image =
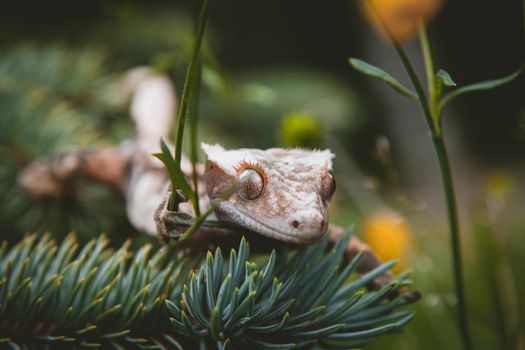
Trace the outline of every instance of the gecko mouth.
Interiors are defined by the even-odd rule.
[[[218,205],[216,210],[221,214],[227,215],[229,221],[255,232],[274,239],[285,242],[307,244],[319,240],[323,235],[323,233],[312,235],[310,234],[298,236],[290,232],[282,231],[263,222],[255,218],[226,200],[222,200]]]

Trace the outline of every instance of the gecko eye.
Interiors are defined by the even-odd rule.
[[[334,195],[336,188],[336,184],[335,179],[331,173],[328,173],[323,177],[322,182],[322,194],[324,199],[328,200]]]
[[[264,191],[265,183],[263,176],[256,170],[252,168],[245,168],[238,173],[237,177],[236,188],[236,192],[242,199],[247,200],[252,200],[256,199],[260,197]]]

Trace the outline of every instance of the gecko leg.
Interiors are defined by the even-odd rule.
[[[171,239],[176,239],[182,236],[186,229],[192,225],[194,218],[189,214],[179,211],[172,211],[168,209],[168,204],[172,193],[172,189],[169,189],[165,194],[162,201],[154,214],[154,219],[157,230],[157,234],[160,239],[165,242],[169,241]],[[184,198],[181,192],[177,190],[175,198],[175,204],[178,209],[179,204],[188,200]]]
[[[381,260],[373,251],[369,246],[354,235],[353,234],[346,249],[346,260],[351,261],[359,252],[364,252],[362,257],[356,269],[359,274],[365,274],[373,270],[383,264]],[[376,290],[381,288],[386,285],[392,280],[393,276],[391,272],[388,271],[378,277],[367,286],[370,289]],[[334,225],[330,225],[329,230],[330,238],[333,244],[341,238],[346,232],[344,228]]]
[[[44,159],[37,159],[28,164],[19,175],[18,180],[20,186],[30,195],[36,198],[40,198],[59,197],[65,192],[68,182],[76,177],[84,177],[106,185],[119,191],[123,190],[124,183],[126,182],[126,171],[129,161],[129,157],[117,147],[110,148],[87,150],[71,150],[58,155],[52,158]]]
[[[369,246],[354,235],[353,234],[347,246],[346,253],[346,260],[351,261],[359,252],[364,252],[360,262],[355,270],[362,275],[371,271],[383,264],[381,260],[373,251]],[[367,289],[372,290],[378,290],[387,285],[392,281],[393,275],[390,271],[386,271],[367,285]],[[404,293],[404,297],[412,301],[418,300],[422,298],[422,293],[418,290],[407,292],[407,287],[401,287],[392,293],[392,298]],[[341,227],[334,225],[330,225],[329,230],[330,237],[333,245],[347,232]]]
[[[154,216],[157,237],[164,243],[168,243],[172,239],[178,239],[193,223],[195,219],[192,215],[181,210],[180,204],[187,202],[181,192],[177,190],[176,197],[176,211],[172,211],[168,209],[168,204],[172,191],[171,187],[165,194],[160,204],[156,210]],[[202,226],[187,239],[181,243],[181,248],[186,248],[193,252],[199,252],[214,248],[219,246],[224,247],[233,248],[237,246],[242,235],[237,231],[232,229],[215,227],[208,227]]]

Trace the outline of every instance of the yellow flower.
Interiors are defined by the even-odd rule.
[[[319,121],[313,116],[304,112],[298,112],[285,115],[281,124],[280,131],[281,145],[284,147],[295,147],[318,148],[322,147],[324,135],[323,134],[323,129]]]
[[[395,211],[389,210],[381,210],[365,218],[364,225],[364,232],[365,238],[369,246],[378,256],[381,260],[386,261],[394,259],[400,259],[400,263],[407,259],[411,248],[411,234],[409,226],[404,217]]]
[[[513,188],[513,181],[510,175],[505,172],[500,170],[492,171],[487,178],[486,184],[486,188],[489,195],[496,198],[503,199],[507,197],[511,192]]]
[[[420,22],[427,22],[436,15],[442,6],[444,0],[362,0],[362,7],[366,17],[381,34],[385,35],[385,27],[400,42],[404,42],[411,39],[417,33]]]

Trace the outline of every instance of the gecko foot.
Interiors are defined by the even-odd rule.
[[[155,213],[154,218],[157,230],[157,234],[161,240],[166,242],[172,239],[177,239],[181,237],[188,228],[193,224],[194,218],[190,215],[186,213],[178,211],[173,211],[168,209],[168,204],[172,191],[170,188],[166,193]],[[175,204],[177,208],[180,203],[187,201],[177,189],[176,193]]]

